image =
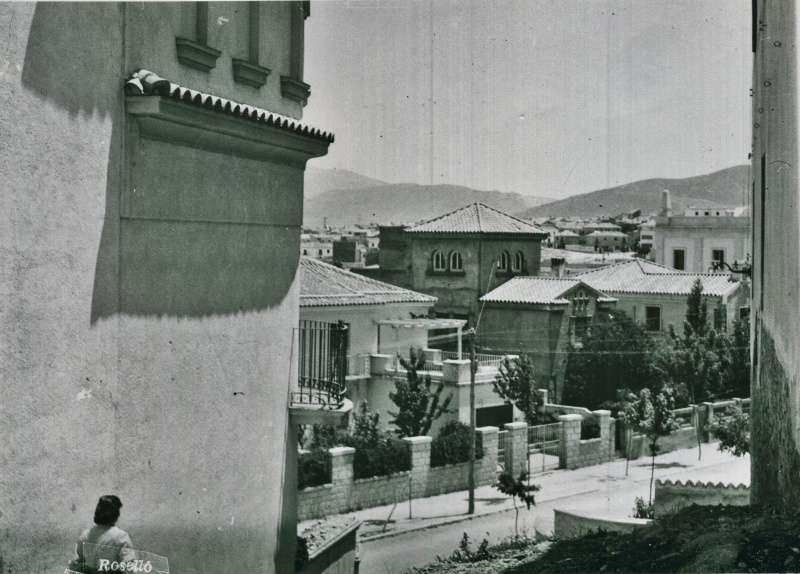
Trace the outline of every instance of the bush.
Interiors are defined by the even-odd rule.
[[[470,427],[460,421],[452,420],[445,424],[431,443],[431,467],[439,467],[444,465],[461,463],[469,461],[470,436]],[[476,460],[482,458],[483,454],[481,435],[476,435]]]
[[[648,504],[644,502],[643,498],[639,497],[636,497],[635,502],[634,514],[633,517],[643,519],[654,519],[654,507],[652,503]]]
[[[309,453],[300,454],[298,466],[298,487],[301,491],[306,488],[326,484],[331,482],[329,459],[328,451],[323,450],[314,450]]]
[[[385,437],[377,443],[371,444],[364,442],[354,441],[353,446],[356,450],[354,457],[354,479],[361,479],[379,476],[385,476],[399,472],[410,470],[411,464],[409,451],[406,444],[395,440],[390,435]]]
[[[597,417],[593,416],[584,417],[581,422],[581,440],[586,440],[600,438],[601,432],[599,421]]]

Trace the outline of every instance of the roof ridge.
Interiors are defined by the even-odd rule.
[[[477,202],[475,204],[478,223],[478,228],[480,232],[483,232],[483,230],[480,213],[482,205],[481,203]]]

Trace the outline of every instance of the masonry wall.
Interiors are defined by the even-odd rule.
[[[411,458],[411,470],[389,476],[355,480],[353,476],[353,457],[356,449],[340,447],[330,450],[332,483],[325,485],[307,488],[298,493],[298,520],[300,521],[408,500],[410,487],[412,498],[428,497],[468,489],[468,463],[463,463],[438,467],[430,467],[430,437],[413,437],[406,440]],[[477,428],[483,442],[484,456],[476,460],[475,475],[476,487],[495,483],[497,465],[498,429],[494,427]]]
[[[743,261],[750,252],[750,239],[748,231],[749,219],[745,217],[687,217],[680,215],[668,218],[657,217],[654,233],[654,244],[656,263],[673,268],[673,249],[683,249],[685,253],[685,271],[696,273],[708,273],[712,264],[713,250],[724,250],[726,262]]]
[[[800,360],[797,350],[800,345],[800,246],[800,195],[798,185],[798,47],[797,38],[798,14],[796,0],[759,0],[756,4],[757,31],[754,75],[752,183],[754,193],[752,217],[754,267],[753,274],[752,317],[753,349],[751,456],[752,501],[796,509],[800,503],[800,387]]]
[[[275,572],[290,569],[295,548],[293,449],[287,450],[287,392],[292,373],[292,331],[298,320],[297,268],[302,207],[303,169],[271,160],[246,160],[171,144],[138,141],[137,128],[124,111],[123,83],[129,74],[142,66],[186,85],[298,116],[299,106],[239,85],[227,85],[232,45],[221,39],[220,69],[203,78],[175,62],[175,36],[182,33],[178,5],[15,3],[0,6],[0,20],[9,25],[0,44],[7,60],[0,82],[0,171],[4,184],[0,199],[0,359],[4,381],[0,393],[0,512],[0,559],[5,573],[63,572],[81,531],[90,526],[98,496],[114,493],[125,503],[119,525],[129,533],[136,548],[166,556],[175,572]],[[264,8],[274,17],[271,43],[288,40],[283,4]],[[212,18],[225,15],[236,26],[235,6],[211,6]],[[281,206],[251,220],[242,214],[253,205]],[[139,192],[148,193],[155,203],[121,204]],[[156,202],[183,197],[155,214]]]
[[[654,498],[654,510],[657,518],[673,512],[679,509],[694,504],[702,506],[730,505],[735,506],[746,506],[750,504],[750,490],[746,485],[719,484],[688,481],[684,483],[680,481],[663,480],[656,480]]]

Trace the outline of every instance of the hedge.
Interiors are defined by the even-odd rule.
[[[329,453],[325,450],[319,449],[315,449],[308,453],[304,453],[299,456],[298,467],[298,487],[300,491],[306,488],[331,483],[331,474],[329,460]]]
[[[385,476],[399,472],[410,470],[411,466],[410,454],[406,444],[390,439],[373,444],[357,441],[352,445],[355,449],[353,466],[355,479],[361,479],[379,476]]]
[[[469,461],[470,434],[470,427],[460,421],[454,420],[445,424],[431,443],[431,467],[437,467],[449,464],[455,464]],[[482,435],[476,435],[476,459],[483,458]]]
[[[596,438],[600,438],[601,434],[600,424],[598,418],[595,416],[587,416],[582,419],[581,424],[581,440],[587,440]]]

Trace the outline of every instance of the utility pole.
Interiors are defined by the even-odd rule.
[[[468,333],[470,337],[470,438],[469,461],[469,472],[468,477],[469,499],[468,514],[474,514],[475,508],[475,456],[476,444],[475,433],[476,429],[475,412],[475,377],[477,369],[477,365],[475,349],[475,333],[474,329],[470,329]]]

